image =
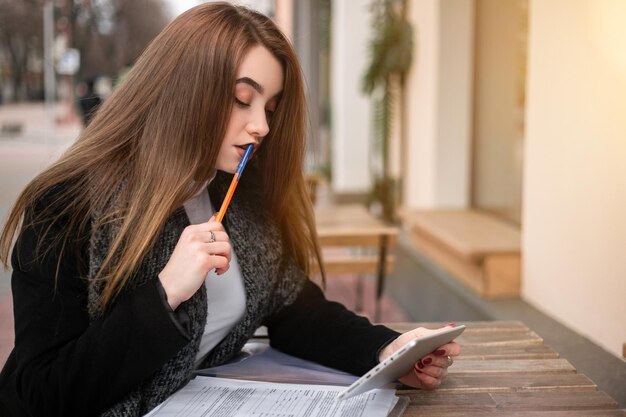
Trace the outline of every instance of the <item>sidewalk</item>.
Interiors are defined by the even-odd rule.
[[[25,103],[12,103],[0,105],[0,129],[9,125],[21,125],[21,133],[13,134],[0,130],[0,143],[10,142],[48,144],[52,145],[70,141],[76,138],[82,128],[80,117],[75,111],[60,103],[56,103],[49,109],[44,102],[29,102]]]
[[[33,177],[61,154],[78,136],[82,128],[79,117],[69,118],[67,108],[57,105],[48,110],[43,102],[10,104],[0,105],[0,222],[4,223],[7,214],[22,189]],[[10,290],[10,272],[0,268],[0,365],[4,363],[13,345],[14,338],[13,329],[13,314]],[[56,123],[58,119],[70,120],[64,123]]]
[[[58,105],[48,111],[42,102],[32,103],[0,105],[0,218],[4,219],[8,209],[24,186],[39,172],[46,166],[57,158],[77,137],[81,130],[80,120],[76,117],[70,122],[62,124],[55,123],[54,119],[67,118],[67,109]],[[19,132],[14,132],[12,128],[18,128]]]

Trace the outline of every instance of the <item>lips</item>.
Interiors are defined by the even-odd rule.
[[[240,148],[246,150],[247,148],[250,144],[254,145],[255,150],[256,149],[256,145],[255,144],[251,142],[252,143],[250,143],[243,145],[235,145],[235,146]]]
[[[255,153],[258,146],[256,143],[250,142],[252,143],[250,143],[243,145],[236,145],[234,146],[240,149],[244,152],[246,151],[248,146],[252,144],[253,146],[252,154],[254,154]]]
[[[237,152],[239,155],[239,157],[243,157],[244,154],[247,149],[247,147],[251,144],[254,146],[251,154],[250,157],[251,158],[253,157],[256,151],[257,145],[253,143],[247,143],[249,144],[241,145],[234,145],[239,149]]]

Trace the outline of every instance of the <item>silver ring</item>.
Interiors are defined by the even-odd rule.
[[[452,365],[454,361],[453,360],[451,356],[449,354],[447,357],[447,365],[448,367]]]
[[[216,239],[215,235],[213,231],[210,231],[210,237],[211,235],[209,243],[213,243],[217,240]]]

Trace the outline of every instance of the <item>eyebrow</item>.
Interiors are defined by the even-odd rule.
[[[259,92],[259,93],[263,95],[264,89],[259,83],[252,79],[248,77],[243,77],[236,80],[236,83],[244,83],[249,85]]]

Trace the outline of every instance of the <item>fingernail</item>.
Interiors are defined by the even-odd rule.
[[[434,354],[438,356],[444,356],[446,353],[447,352],[443,349],[439,349],[435,351]]]
[[[424,364],[420,361],[421,362],[417,362],[419,363],[417,364],[420,369],[424,368]]]
[[[427,358],[423,360],[422,361],[424,365],[429,365],[432,361],[432,359],[431,358]]]
[[[456,327],[457,325],[456,323],[452,322],[450,324],[449,322],[446,326]]]

